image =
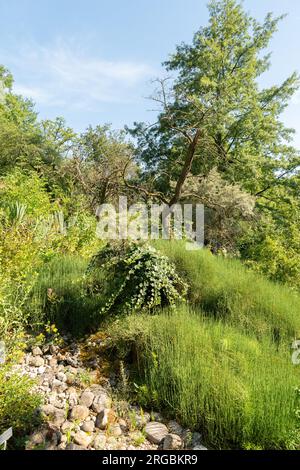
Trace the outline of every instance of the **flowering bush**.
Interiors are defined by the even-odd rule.
[[[177,302],[183,300],[187,290],[187,286],[177,273],[174,267],[166,257],[162,255],[154,248],[150,246],[131,243],[124,243],[117,245],[108,245],[93,258],[88,270],[91,280],[90,287],[94,294],[100,293],[104,300],[104,304],[102,308],[102,313],[118,312],[151,311],[157,307],[172,306]]]

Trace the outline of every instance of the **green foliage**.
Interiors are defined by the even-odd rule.
[[[277,347],[266,337],[258,341],[255,337],[246,335],[238,329],[217,321],[209,320],[198,311],[193,312],[186,307],[182,307],[175,312],[171,311],[151,317],[142,316],[144,334],[136,338],[142,377],[149,397],[155,396],[156,403],[164,412],[168,411],[183,424],[201,432],[206,443],[215,448],[238,448],[258,446],[267,449],[277,449],[290,447],[293,434],[299,427],[295,412],[299,405],[299,398],[295,389],[299,381],[298,369],[291,363],[289,347]],[[131,324],[130,331],[134,330],[136,318],[133,316],[129,319]]]
[[[214,256],[206,249],[191,252],[186,250],[184,241],[157,241],[153,244],[176,265],[178,271],[184,276],[190,287],[188,295],[191,304],[198,306],[209,316],[213,316],[237,327],[244,332],[250,332],[259,337],[267,335],[279,342],[281,339],[288,343],[300,335],[300,297],[290,289],[279,284],[272,283],[261,276],[247,269],[237,260]]]
[[[88,270],[94,278],[91,282],[91,289],[95,292],[101,292],[107,300],[102,309],[102,313],[126,313],[145,310],[149,312],[159,306],[173,305],[178,301],[183,299],[186,290],[186,286],[168,259],[157,252],[153,247],[130,243],[115,245],[109,245],[94,257]]]
[[[57,256],[43,266],[39,273],[31,293],[30,300],[26,308],[30,311],[30,324],[41,325],[46,322],[54,323],[61,330],[69,332],[78,337],[99,325],[99,300],[96,298],[92,298],[87,294],[86,287],[85,274],[87,266],[87,261],[81,257],[71,256]]]
[[[50,213],[54,211],[55,206],[51,204],[49,195],[46,190],[46,181],[33,172],[26,173],[17,169],[0,179],[0,196],[1,206],[10,208],[17,204],[22,205],[26,214],[33,218],[37,219],[42,216],[47,217]]]
[[[9,356],[6,363],[0,366],[0,434],[10,427],[13,427],[13,438],[9,441],[8,445],[14,448],[18,447],[19,438],[33,430],[34,426],[39,424],[41,419],[37,411],[38,406],[42,403],[42,397],[33,391],[34,381],[27,376],[22,376],[11,368],[14,364],[12,358],[18,357],[18,350],[14,350]]]
[[[211,0],[209,4],[209,23],[197,31],[191,44],[180,44],[165,64],[167,70],[176,73],[175,81],[158,80],[159,88],[154,100],[162,105],[158,120],[153,126],[139,122],[130,132],[137,140],[136,153],[138,160],[144,163],[142,182],[151,195],[170,201],[174,195],[184,201],[197,200],[205,205],[210,215],[206,229],[206,243],[216,248],[222,246],[236,254],[242,229],[256,226],[257,219],[267,213],[275,225],[275,238],[280,238],[280,245],[297,264],[297,256],[293,256],[299,246],[295,241],[299,238],[299,214],[298,193],[299,153],[292,145],[294,131],[283,125],[281,115],[299,86],[299,77],[295,72],[281,84],[262,89],[259,83],[260,77],[270,66],[270,55],[265,51],[282,18],[275,18],[271,13],[260,23],[243,10],[243,6],[235,0]],[[234,201],[238,187],[242,197],[238,200],[255,200],[256,215],[247,226],[241,226],[241,220],[246,211],[239,216],[235,206],[229,213],[222,207],[228,196],[229,188],[232,192],[229,207]],[[214,168],[223,180],[231,186],[218,186],[218,200],[222,201],[220,211],[214,200],[216,189],[208,198],[202,189]],[[299,278],[283,273],[278,269],[275,276],[283,281],[291,281],[299,285]],[[250,248],[243,253],[260,267],[259,250],[253,252]],[[296,215],[292,216],[289,210],[282,210],[282,201],[297,207]],[[183,177],[185,190],[183,195],[182,186],[177,194],[174,189],[182,180],[182,171],[185,166],[188,170]],[[263,259],[261,267],[264,272],[268,271],[267,264]],[[296,232],[296,238],[289,230],[290,223]],[[191,188],[191,182],[197,180],[199,184]],[[285,263],[286,269],[290,269],[289,263]],[[287,239],[284,243],[283,230]],[[279,266],[282,255],[277,260]]]

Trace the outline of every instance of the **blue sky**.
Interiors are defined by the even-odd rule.
[[[42,118],[53,118],[58,115],[64,116],[69,125],[80,131],[88,126],[110,122],[115,129],[138,120],[154,121],[153,104],[145,98],[150,95],[153,88],[151,80],[164,74],[161,64],[181,41],[190,42],[195,31],[207,22],[206,0],[11,0],[0,0],[0,62],[9,68],[15,77],[15,90],[33,99]],[[244,6],[256,17],[262,19],[269,10],[277,14],[288,13],[271,44],[273,66],[262,81],[264,85],[279,83],[295,70],[300,71],[300,1],[295,0],[244,0]],[[300,92],[293,100],[284,117],[286,124],[297,129],[296,142],[300,148]]]

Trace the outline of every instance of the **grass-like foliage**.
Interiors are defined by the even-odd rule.
[[[200,311],[190,311],[186,305],[175,310],[167,311],[154,316],[128,317],[123,326],[122,335],[120,322],[110,330],[117,345],[119,340],[123,352],[124,344],[122,339],[124,334],[127,344],[134,339],[141,369],[143,399],[148,397],[150,403],[173,416],[186,426],[199,430],[207,444],[215,448],[289,448],[293,447],[298,425],[296,414],[299,394],[296,389],[299,384],[299,370],[291,363],[290,351],[282,346],[278,348],[267,337],[260,341],[253,336],[242,334],[238,329],[215,320],[206,318]]]
[[[283,339],[291,343],[294,338],[300,336],[300,298],[298,294],[287,287],[274,283],[244,267],[240,261],[213,256],[208,250],[187,251],[184,241],[158,241],[153,244],[176,265],[177,269],[186,280],[189,285],[188,299],[191,304],[200,308],[208,315],[217,319],[221,319],[227,323],[239,328],[244,332],[252,332],[259,338],[267,335],[277,342]]]
[[[186,285],[177,273],[173,264],[164,256],[151,246],[132,243],[122,243],[115,245],[108,245],[94,257],[89,267],[89,272],[91,276],[91,288],[94,294],[101,292],[105,300],[105,304],[102,308],[102,313],[128,313],[136,311],[145,311],[150,312],[157,307],[171,306],[183,299],[186,292]]]
[[[34,325],[42,324],[48,321],[57,325],[59,329],[70,332],[77,336],[85,333],[93,328],[97,323],[97,319],[99,308],[97,298],[93,298],[87,295],[86,289],[85,274],[87,267],[87,261],[81,257],[73,256],[57,256],[43,266],[40,272],[34,287],[29,307],[32,317],[30,322]]]

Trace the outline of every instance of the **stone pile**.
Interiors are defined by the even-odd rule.
[[[207,450],[201,443],[201,436],[184,429],[175,421],[166,421],[159,413],[151,414],[143,411],[139,408],[124,403],[120,414],[117,398],[113,401],[113,391],[109,380],[99,383],[99,369],[86,369],[80,359],[80,350],[78,345],[73,343],[64,350],[55,345],[48,345],[41,347],[34,346],[24,357],[23,362],[15,367],[19,373],[28,375],[37,381],[36,390],[43,395],[44,403],[37,412],[41,414],[44,423],[30,435],[27,440],[26,449],[69,450],[122,450],[181,449],[186,448],[198,450]]]

